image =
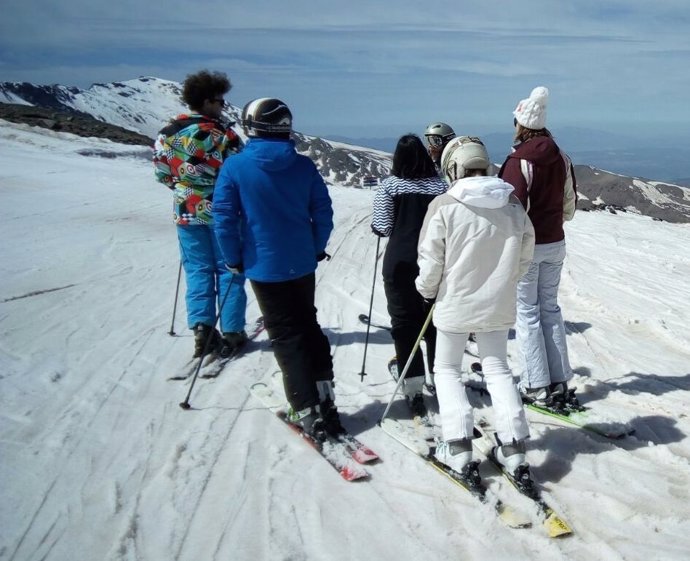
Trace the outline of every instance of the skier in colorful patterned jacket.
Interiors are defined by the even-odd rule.
[[[499,173],[500,177],[515,187],[515,193],[527,211],[535,229],[536,241],[533,261],[518,285],[516,336],[520,351],[521,373],[520,389],[526,402],[557,407],[567,401],[577,406],[575,395],[566,385],[573,375],[568,356],[564,321],[557,299],[562,267],[566,252],[564,222],[572,219],[575,212],[577,196],[573,166],[568,156],[561,151],[546,127],[546,116],[549,93],[546,87],[536,87],[528,98],[521,100],[514,111],[515,139],[518,143],[507,157]]]
[[[228,357],[246,342],[245,324],[246,298],[243,274],[233,274],[227,270],[212,229],[213,222],[212,205],[217,175],[224,161],[241,150],[242,142],[227,123],[222,122],[222,112],[226,102],[223,96],[229,92],[231,85],[226,74],[204,70],[186,77],[183,87],[182,99],[189,107],[192,113],[179,115],[161,130],[155,144],[153,159],[156,179],[173,191],[174,204],[173,216],[176,227],[182,264],[185,272],[187,286],[186,301],[188,327],[195,332],[195,357],[201,356],[205,350]],[[223,336],[216,329],[216,302],[220,311],[220,325]]]
[[[415,279],[419,272],[417,261],[417,246],[419,235],[428,206],[433,199],[447,190],[448,185],[438,174],[433,162],[419,137],[409,133],[399,139],[394,154],[391,175],[384,180],[375,195],[371,228],[374,233],[383,237],[390,237],[383,261],[382,271],[388,310],[390,317],[398,367],[400,374],[407,362],[417,339],[423,327],[430,308],[415,288]],[[425,369],[422,351],[418,348],[405,376],[404,389],[405,398],[414,416],[427,417],[427,412],[423,397],[423,390],[425,379]],[[424,335],[430,381],[433,385],[433,371],[436,329],[430,323]]]
[[[316,438],[342,432],[333,389],[333,367],[329,342],[318,323],[315,303],[315,272],[318,262],[326,258],[326,246],[333,227],[333,210],[328,190],[314,163],[308,157],[297,154],[294,141],[290,137],[292,129],[292,113],[282,101],[272,98],[260,98],[249,103],[243,108],[242,123],[249,140],[243,152],[224,163],[217,183],[214,201],[215,229],[226,263],[233,270],[242,271],[250,281],[262,313],[276,359],[282,371],[285,393],[291,407],[288,420]]]

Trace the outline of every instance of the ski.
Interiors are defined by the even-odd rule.
[[[361,464],[373,463],[380,459],[378,455],[366,445],[364,444],[351,434],[347,432],[336,435],[337,440],[346,445],[352,458],[357,462]]]
[[[501,473],[520,494],[533,502],[537,510],[538,515],[549,537],[554,538],[570,536],[573,532],[570,526],[542,496],[540,491],[531,477],[527,464],[520,466],[516,472],[519,477],[515,478],[515,474],[509,473],[496,458],[494,454],[495,448],[486,433],[479,431],[482,436],[473,440],[473,447],[486,457]]]
[[[558,408],[524,402],[525,409],[544,415],[611,440],[619,440],[633,434],[635,429],[624,425],[614,426],[609,423],[598,423],[592,419],[590,413],[591,409],[580,405],[569,405],[567,401],[562,407]],[[471,380],[466,384],[469,388],[482,393],[487,393],[485,383]],[[480,363],[472,363],[471,372],[483,377]]]
[[[621,423],[616,426],[609,423],[598,423],[588,418],[589,408],[568,409],[568,408],[559,410],[530,403],[524,403],[526,409],[549,417],[591,433],[605,438],[611,440],[620,440],[635,433],[635,429]]]
[[[372,322],[370,324],[370,320],[368,315],[366,314],[361,314],[357,317],[359,317],[359,321],[365,324],[378,329],[383,329],[389,331],[391,331],[391,326],[389,326]]]
[[[367,463],[377,460],[379,456],[346,432],[337,436],[328,436],[323,440],[317,439],[307,434],[299,427],[289,422],[285,408],[285,403],[266,383],[260,382],[250,386],[251,393],[268,409],[272,412],[317,452],[347,481],[353,481],[368,478],[369,474],[359,463]]]
[[[263,317],[258,317],[248,331],[248,338],[246,343],[227,357],[221,357],[215,352],[206,356],[199,374],[200,378],[208,379],[218,377],[228,363],[234,360],[240,356],[245,352],[247,344],[256,339],[265,329]],[[169,377],[168,380],[175,381],[183,381],[194,375],[195,370],[198,366],[196,359],[192,359],[181,369],[182,373]]]
[[[436,459],[434,455],[435,447],[431,446],[415,437],[415,432],[407,428],[398,421],[390,418],[386,418],[378,424],[383,431],[415,454],[433,468],[442,474],[456,485],[466,491],[482,504],[493,509],[498,518],[511,528],[526,528],[531,526],[531,520],[520,511],[504,503],[482,482],[476,482],[477,465],[470,466],[470,476],[465,476],[455,471]]]

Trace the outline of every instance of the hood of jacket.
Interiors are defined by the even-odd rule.
[[[489,176],[474,176],[460,179],[453,183],[447,194],[451,196],[460,202],[470,206],[493,209],[506,206],[511,195],[514,190],[513,186],[497,177]]]
[[[552,138],[543,136],[541,137],[536,137],[521,143],[515,147],[513,152],[507,157],[511,158],[524,159],[529,161],[536,165],[551,165],[561,158],[561,154],[560,149]]]
[[[261,169],[272,171],[278,171],[283,170],[291,166],[296,160],[298,155],[295,149],[295,144],[293,140],[289,139],[255,138],[251,138],[246,145],[242,153],[244,156],[254,160]]]

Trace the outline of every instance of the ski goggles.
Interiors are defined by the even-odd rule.
[[[440,147],[442,146],[444,141],[442,136],[438,135],[426,135],[426,139],[429,145],[435,147]]]

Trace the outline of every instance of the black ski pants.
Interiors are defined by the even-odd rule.
[[[388,311],[391,318],[392,335],[396,352],[399,374],[403,370],[426,319],[429,309],[425,304],[422,296],[418,293],[414,282],[418,274],[419,270],[416,264],[399,263],[394,268],[391,274],[384,277],[384,288],[387,300]],[[436,337],[436,329],[431,322],[424,335],[429,373],[433,371]],[[406,375],[406,379],[425,375],[423,356],[420,345]]]
[[[275,357],[282,372],[285,394],[291,406],[297,411],[319,404],[318,393],[315,382],[322,380],[333,380],[333,366],[329,342],[317,321],[317,310],[314,305],[315,295],[315,275],[313,273],[294,280],[279,282],[266,282],[250,281],[263,316],[266,329],[272,342]]]

